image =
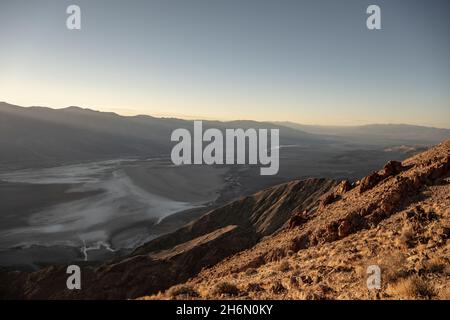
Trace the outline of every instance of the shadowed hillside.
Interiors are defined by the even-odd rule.
[[[75,107],[70,107],[62,109],[53,109],[41,107],[24,108],[0,102],[0,164],[2,168],[46,167],[78,162],[121,158],[152,157],[170,154],[173,144],[170,140],[171,132],[178,128],[193,129],[193,121],[168,118],[156,118],[144,115],[127,117],[118,115],[114,113],[101,112]],[[231,122],[203,121],[204,130],[211,127],[223,130],[227,128],[276,128],[280,129],[280,144],[304,143],[329,144],[319,136],[308,134],[294,129],[268,123],[261,123],[253,121],[235,121]]]

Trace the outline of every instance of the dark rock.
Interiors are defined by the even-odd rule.
[[[349,191],[353,188],[353,186],[348,180],[344,180],[338,185],[337,189],[337,193],[342,194],[343,194]]]
[[[360,182],[360,193],[362,193],[371,189],[377,185],[383,178],[378,172],[373,172],[373,173],[363,178]]]
[[[290,219],[288,223],[288,228],[291,229],[295,228],[304,224],[308,221],[306,211],[302,211],[304,212],[294,214]]]
[[[320,204],[320,207],[323,208],[328,205],[340,199],[341,198],[340,195],[338,195],[334,193],[329,193],[323,198]]]
[[[398,174],[402,171],[403,167],[401,163],[401,162],[391,160],[384,166],[383,171],[383,176],[385,177],[394,176]]]

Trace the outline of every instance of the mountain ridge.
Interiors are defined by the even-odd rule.
[[[173,287],[160,294],[144,297],[144,299],[428,299],[449,299],[450,271],[449,267],[450,239],[450,139],[426,151],[401,162],[389,162],[383,169],[373,173],[354,183],[344,182],[323,198],[317,212],[299,211],[291,219],[287,228],[261,241],[253,247],[238,253],[203,271],[187,282]],[[382,273],[381,289],[369,290],[366,283],[368,266],[377,265]]]
[[[146,115],[124,116],[108,112],[102,112],[74,106],[62,109],[53,109],[45,107],[20,107],[5,103],[0,103],[0,165],[5,169],[12,170],[16,169],[49,167],[82,162],[108,160],[120,158],[149,158],[170,155],[172,143],[170,139],[171,132],[177,128],[192,129],[193,121],[173,118],[158,118]],[[393,150],[399,146],[412,150],[431,145],[450,137],[450,130],[411,126],[407,127],[407,132],[390,132],[388,138],[384,132],[379,133],[353,132],[336,135],[329,132],[308,132],[297,127],[293,128],[267,122],[240,120],[226,122],[205,120],[203,124],[205,128],[217,128],[222,131],[228,128],[264,128],[269,129],[277,127],[280,131],[280,145],[308,148],[312,152],[320,153],[326,150],[348,150],[349,146],[357,150],[361,147],[378,148],[389,147]],[[300,156],[291,152],[295,150],[288,150],[294,158]]]
[[[124,117],[113,113],[108,113],[74,107],[62,109],[54,109],[43,107],[36,107],[24,108],[0,102],[0,148],[2,152],[0,156],[0,164],[11,169],[17,169],[33,167],[47,167],[83,161],[92,161],[136,157],[152,157],[170,154],[172,145],[170,139],[172,131],[178,128],[192,129],[193,121],[145,116]],[[290,128],[264,123],[243,121],[224,123],[217,121],[203,121],[204,128],[214,127],[223,130],[227,128],[240,127],[244,129],[255,127],[274,128],[280,129],[280,144],[290,144],[300,141],[323,144],[327,142],[319,137]]]
[[[422,143],[436,143],[442,141],[450,136],[450,129],[426,126],[405,124],[399,124],[379,123],[349,126],[339,126],[307,125],[286,121],[274,122],[281,125],[300,130],[313,134],[318,134],[335,137],[350,138],[355,141],[369,138],[371,142],[380,143],[385,143],[394,139],[398,140],[402,143],[410,143],[419,141]]]

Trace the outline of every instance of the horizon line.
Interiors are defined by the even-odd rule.
[[[342,128],[357,127],[383,125],[395,125],[414,126],[438,129],[446,130],[450,130],[450,127],[443,127],[432,125],[414,123],[396,122],[369,122],[361,124],[327,124],[307,123],[288,120],[280,120],[272,121],[268,120],[240,119],[237,118],[233,119],[224,119],[210,118],[206,116],[172,115],[156,115],[141,113],[131,114],[133,115],[122,114],[116,111],[111,111],[95,109],[91,107],[83,107],[75,105],[71,105],[63,107],[53,107],[38,105],[32,105],[26,106],[13,104],[5,101],[0,101],[1,103],[21,108],[35,108],[50,109],[55,111],[64,110],[71,108],[77,108],[82,110],[107,114],[113,114],[117,116],[127,118],[140,117],[150,117],[158,119],[169,119],[189,121],[214,121],[226,123],[226,122],[245,121],[251,121],[261,123],[268,123],[277,124],[290,123],[295,125],[299,125],[317,127],[337,127]]]

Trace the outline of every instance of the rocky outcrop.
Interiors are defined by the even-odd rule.
[[[393,161],[388,162],[380,173],[376,172],[361,180],[360,188],[367,187],[364,191],[370,190],[382,181],[391,178],[385,185],[380,186],[376,193],[377,197],[371,197],[365,202],[361,202],[360,206],[356,205],[346,208],[347,214],[339,219],[333,220],[324,227],[314,231],[313,235],[314,239],[314,243],[333,241],[365,228],[375,226],[381,221],[387,218],[400,209],[406,203],[406,199],[413,197],[425,186],[442,177],[447,174],[450,166],[450,158],[445,154],[439,157],[434,157],[432,161],[427,161],[409,167],[409,171],[405,171],[405,175],[399,175],[403,168],[401,163]]]
[[[338,186],[336,189],[338,194],[343,194],[351,190],[354,186],[347,180],[343,180]]]
[[[380,172],[374,172],[368,176],[362,179],[359,184],[360,188],[360,193],[362,193],[373,188],[380,182],[389,177],[394,176],[398,174],[402,171],[403,167],[401,163],[397,161],[389,161]]]
[[[289,219],[288,228],[290,229],[295,228],[299,226],[303,225],[309,220],[306,209],[305,211],[299,212],[295,212],[291,218]]]
[[[329,205],[330,204],[340,199],[340,195],[333,192],[332,192],[328,194],[321,200],[320,207],[322,209]]]

